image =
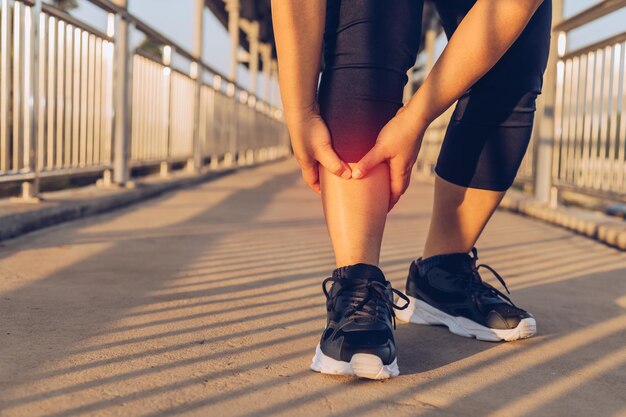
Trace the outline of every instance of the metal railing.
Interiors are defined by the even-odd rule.
[[[534,188],[536,198],[556,204],[559,189],[616,200],[626,200],[626,31],[617,35],[573,51],[566,51],[567,36],[570,31],[595,21],[626,6],[626,0],[605,0],[570,18],[562,21],[555,15],[556,26],[552,29],[556,55],[551,61],[545,75],[543,93],[539,98],[533,134],[529,147],[516,177],[516,183],[527,189]],[[427,130],[417,163],[418,172],[432,173],[451,112],[448,111],[433,123]],[[550,197],[541,196],[542,189],[549,191]]]
[[[281,111],[251,94],[204,63],[197,57],[130,14],[127,9],[107,0],[88,0],[108,14],[107,29],[104,33],[55,6],[41,1],[0,0],[0,182],[22,182],[24,197],[37,197],[40,176],[70,176],[86,172],[102,173],[106,182],[128,178],[128,172],[115,175],[114,171],[149,165],[160,166],[166,173],[174,163],[183,162],[197,170],[207,162],[213,168],[233,164],[247,164],[284,155],[289,152],[289,140]],[[128,31],[139,31],[157,47],[161,54],[149,54],[139,48],[128,51],[126,62],[121,62],[118,53],[121,24],[126,24]],[[126,73],[128,85],[127,103],[116,102],[125,98],[116,94],[117,72]],[[128,109],[128,124],[116,134],[116,109]],[[172,66],[172,55],[177,55],[189,61],[189,67],[185,72]],[[196,129],[196,114],[200,122]]]
[[[575,51],[566,52],[566,40],[569,32],[622,7],[626,7],[626,1],[613,1],[605,2],[557,25],[555,31],[559,41],[555,112],[555,126],[552,171],[553,185],[559,189],[568,189],[596,195],[622,199],[626,198],[626,104],[625,62],[626,31]]]

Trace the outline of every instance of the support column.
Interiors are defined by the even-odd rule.
[[[263,100],[268,103],[270,99],[271,83],[271,77],[272,55],[272,44],[268,43],[265,43],[260,45],[260,51],[262,62],[263,67],[264,83]]]
[[[539,202],[547,204],[556,205],[556,195],[553,191],[552,179],[553,146],[555,131],[555,117],[557,74],[557,65],[559,58],[559,34],[553,33],[550,49],[550,53],[544,77],[543,90],[537,104],[536,123],[534,131],[535,135],[534,184],[534,197]],[[553,26],[561,22],[563,17],[563,0],[553,0]]]
[[[253,95],[257,95],[258,74],[259,64],[259,21],[252,21],[249,26],[249,30],[247,36],[249,43],[249,68],[251,81],[250,84],[250,91]]]
[[[204,9],[205,5],[204,0],[194,0],[194,21],[193,32],[194,36],[193,45],[193,54],[196,61],[195,63],[196,69],[195,74],[194,109],[194,124],[193,147],[192,167],[194,172],[199,173],[203,167],[204,163],[202,136],[200,129],[200,119],[201,89],[203,81],[203,73],[204,69],[202,63],[203,35],[203,23]]]
[[[129,23],[126,18],[127,0],[112,0],[118,7],[123,8],[124,12],[115,15],[115,40],[114,77],[115,81],[113,87],[114,113],[113,180],[114,184],[124,186],[129,182],[130,177],[129,162],[130,158],[131,122],[131,96],[130,92],[131,74],[131,60],[129,42]]]
[[[231,82],[236,82],[237,78],[238,54],[239,46],[239,31],[240,9],[240,0],[224,0],[228,14],[228,30],[231,43],[230,50],[230,63],[229,78]]]

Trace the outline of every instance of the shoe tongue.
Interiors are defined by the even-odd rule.
[[[333,271],[333,276],[339,278],[345,279],[368,280],[378,281],[384,284],[386,280],[382,271],[380,268],[374,265],[361,263],[344,266],[338,268]]]

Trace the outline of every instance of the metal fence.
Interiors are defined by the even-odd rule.
[[[236,163],[246,164],[287,154],[289,141],[281,111],[247,92],[244,88],[229,81],[195,56],[128,13],[127,9],[107,0],[88,0],[109,15],[106,34],[61,9],[41,1],[0,0],[0,182],[18,182],[23,184],[23,197],[35,197],[38,192],[39,178],[47,176],[70,176],[86,172],[102,173],[106,180],[127,179],[130,168],[145,165],[159,165],[167,170],[178,161],[192,165],[209,163],[212,168]],[[138,48],[128,51],[126,62],[121,62],[119,50],[121,29],[138,31],[158,46],[161,56],[148,54]],[[127,75],[128,102],[121,106],[115,91],[119,70]],[[117,134],[115,111],[128,110],[128,125]],[[187,71],[172,67],[171,60],[176,53],[190,62]],[[197,133],[195,127],[196,116],[200,120]],[[115,170],[128,170],[116,176]]]
[[[516,183],[527,189],[534,189],[536,197],[543,183],[543,189],[551,190],[551,198],[554,205],[559,191],[564,190],[611,199],[626,200],[626,32],[570,52],[566,48],[568,33],[620,9],[626,6],[626,0],[605,0],[566,20],[560,22],[556,14],[553,37],[556,55],[546,72],[543,93],[539,98],[533,137],[516,178]],[[426,133],[417,164],[419,172],[432,173],[451,112],[449,111],[433,123]],[[539,147],[540,142],[548,144]]]
[[[626,85],[624,81],[625,65],[626,32],[575,51],[566,52],[567,33],[589,22],[595,15],[585,19],[581,18],[564,22],[555,28],[559,41],[559,60],[557,66],[557,90],[555,108],[555,127],[552,172],[553,183],[557,188],[579,190],[591,194],[613,196],[624,198],[626,191]],[[626,2],[621,2],[622,6],[626,6]]]

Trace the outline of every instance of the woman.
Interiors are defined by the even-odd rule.
[[[294,151],[307,185],[321,195],[323,208],[336,259],[336,268],[322,286],[327,299],[328,320],[311,365],[315,371],[379,379],[399,375],[393,331],[394,307],[402,320],[422,324],[444,324],[455,334],[490,341],[513,340],[534,336],[536,327],[533,315],[518,307],[504,294],[482,280],[478,273],[476,241],[514,179],[530,139],[537,95],[541,92],[543,74],[547,63],[551,26],[551,0],[437,0],[433,1],[448,39],[447,46],[418,91],[402,106],[402,95],[408,69],[414,65],[421,37],[423,0],[273,0],[272,5],[282,99]],[[410,262],[405,295],[392,288],[377,264],[387,214],[406,190],[426,127],[458,99],[437,161],[434,208],[423,254]],[[399,295],[402,305],[393,304],[393,292]],[[484,266],[492,271],[506,289],[504,281],[492,268]],[[317,89],[323,51],[324,66]]]

